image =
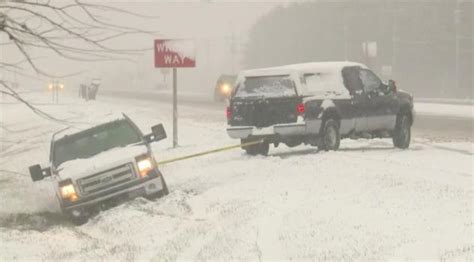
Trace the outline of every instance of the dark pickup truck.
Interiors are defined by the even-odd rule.
[[[227,111],[228,125],[227,131],[230,137],[240,139],[243,144],[254,141],[263,140],[261,144],[242,147],[249,155],[268,154],[270,144],[278,146],[281,142],[291,147],[303,144],[310,144],[324,150],[338,150],[341,138],[392,138],[394,146],[400,148],[409,148],[411,136],[411,127],[414,120],[413,99],[411,95],[397,89],[394,80],[384,84],[375,73],[362,64],[351,62],[326,62],[322,63],[310,63],[244,71],[239,74]]]

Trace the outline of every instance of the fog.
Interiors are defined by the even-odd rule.
[[[74,75],[60,79],[70,88],[78,88],[80,83],[89,82],[93,78],[102,78],[102,88],[139,89],[169,88],[171,78],[168,71],[154,68],[152,47],[154,38],[195,38],[197,50],[197,68],[178,70],[179,90],[211,93],[219,74],[234,74],[243,69],[316,61],[347,60],[365,63],[386,80],[393,78],[399,86],[421,97],[472,97],[473,89],[472,75],[473,69],[472,19],[473,1],[445,1],[309,1],[139,1],[101,1],[106,4],[142,15],[136,16],[108,12],[106,19],[110,23],[152,31],[154,34],[137,34],[125,36],[108,43],[111,47],[127,49],[149,49],[136,52],[125,60],[96,62],[80,62],[62,58],[50,51],[33,49],[29,50],[43,70],[55,75]],[[44,88],[51,78],[37,73],[26,65],[16,73],[2,72],[3,79],[30,88]],[[2,61],[15,62],[23,58],[14,45],[2,46]],[[370,52],[364,52],[363,45],[370,45]]]
[[[0,261],[376,261],[474,261],[473,222],[474,171],[473,0],[325,0],[283,1],[198,0],[192,1],[124,0],[0,0]],[[178,65],[191,67],[177,69],[178,93],[176,97],[169,67]],[[288,66],[280,70],[244,70],[310,62],[324,62],[319,64]],[[385,84],[359,63],[367,65]]]

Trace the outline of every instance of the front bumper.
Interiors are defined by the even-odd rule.
[[[100,205],[102,203],[115,198],[120,197],[125,197],[130,199],[141,196],[145,196],[153,194],[159,192],[164,189],[161,177],[161,173],[157,170],[152,172],[147,179],[141,179],[135,180],[125,184],[110,189],[96,194],[80,197],[77,201],[71,202],[67,201],[63,201],[61,205],[63,212],[69,212],[75,210],[83,210],[91,207]]]
[[[268,127],[262,128],[258,128],[254,126],[232,126],[227,128],[228,135],[232,138],[241,139],[245,139],[251,137],[257,137],[272,136],[276,135],[281,136],[298,136],[311,135],[318,134],[321,126],[321,120],[315,120],[302,123],[279,124]]]

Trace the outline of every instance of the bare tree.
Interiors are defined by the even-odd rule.
[[[26,65],[42,76],[58,78],[63,76],[56,75],[41,68],[32,55],[34,49],[53,51],[57,56],[76,61],[92,61],[131,60],[129,56],[148,49],[119,49],[111,47],[110,41],[131,34],[153,34],[153,32],[146,31],[124,25],[116,25],[108,22],[101,17],[115,15],[122,15],[137,16],[143,18],[147,17],[108,5],[83,2],[79,0],[63,1],[41,0],[0,0],[0,34],[6,34],[6,42],[0,42],[0,47],[8,45],[15,47],[23,57],[20,61],[13,63],[0,60],[0,69],[9,72],[16,72],[20,70],[24,70]],[[25,100],[4,81],[0,79],[0,93],[10,96],[25,104],[40,116],[53,120],[59,120],[36,108]]]

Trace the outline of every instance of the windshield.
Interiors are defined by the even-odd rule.
[[[100,153],[116,147],[122,147],[143,141],[140,134],[127,120],[118,120],[120,121],[113,122],[90,129],[71,136],[64,137],[54,143],[53,156],[52,163],[56,167],[67,161],[78,159],[84,159],[89,158]]]
[[[238,87],[235,94],[235,97],[265,96],[275,97],[286,96],[292,96],[296,95],[294,83],[288,75],[282,76],[274,76],[252,77],[247,77],[244,82],[239,83]]]

